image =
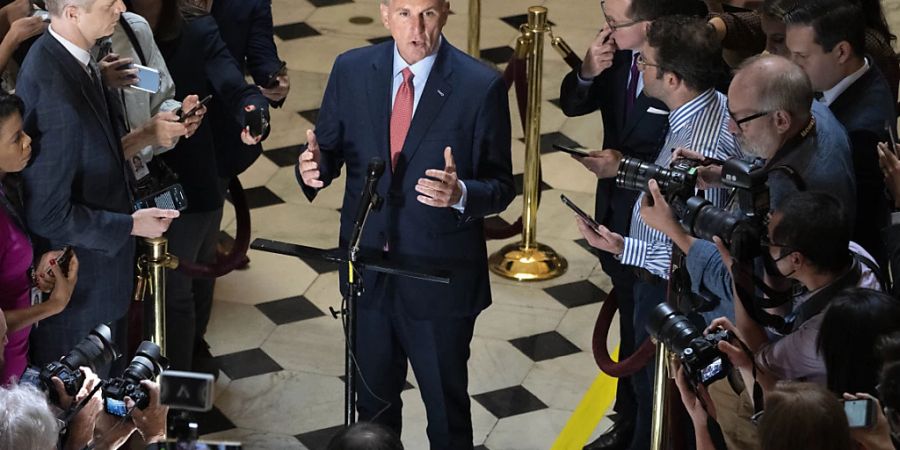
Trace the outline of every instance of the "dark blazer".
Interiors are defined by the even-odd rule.
[[[132,292],[134,260],[134,241],[131,236],[132,225],[129,183],[130,171],[125,168],[120,140],[124,130],[114,97],[107,92],[105,98],[98,93],[85,69],[55,38],[46,32],[34,45],[24,62],[17,81],[17,93],[25,101],[24,129],[34,139],[32,163],[23,171],[27,225],[36,236],[36,253],[71,244],[80,260],[79,280],[70,303],[61,314],[45,320],[45,324],[60,323],[71,329],[92,328],[100,322],[107,322],[124,317]],[[73,343],[84,336],[60,336]]]
[[[413,119],[396,170],[391,172],[389,163],[377,186],[377,192],[385,198],[383,208],[368,217],[360,247],[378,253],[389,244],[388,258],[422,267],[436,265],[452,269],[452,283],[444,285],[401,278],[391,278],[391,288],[385,289],[385,278],[364,271],[366,293],[360,307],[378,306],[383,298],[398,296],[412,317],[425,318],[471,316],[489,305],[491,300],[482,217],[503,211],[515,197],[510,154],[510,123],[506,85],[495,71],[455,48],[444,38]],[[346,165],[347,179],[341,217],[340,246],[346,248],[370,158],[377,157],[390,162],[389,127],[391,110],[393,40],[376,45],[352,50],[339,56],[334,63],[320,110],[316,131],[321,150],[321,180],[327,184],[339,175],[342,166]],[[462,214],[451,208],[434,208],[418,202],[415,186],[427,169],[444,169],[444,148],[451,145],[459,177],[466,185],[468,194],[465,210]],[[298,178],[306,195],[312,200],[317,192],[303,184]]]
[[[636,157],[648,162],[654,162],[664,138],[668,117],[664,114],[654,114],[647,111],[651,107],[661,111],[668,111],[668,107],[662,102],[640,92],[629,115],[625,116],[626,87],[632,62],[632,51],[621,50],[615,53],[612,66],[595,78],[589,87],[580,87],[576,71],[570,72],[563,81],[561,88],[560,101],[563,112],[569,117],[582,116],[600,109],[603,123],[603,147],[621,151],[623,155]],[[614,179],[600,179],[597,184],[595,219],[615,232],[626,235],[629,230],[632,207],[638,196],[638,192],[616,188]]]
[[[219,103],[209,105],[209,114],[213,114],[213,110],[237,124],[244,123],[244,106],[251,104],[268,112],[268,103],[257,87],[247,84],[238,64],[230,54],[219,34],[218,27],[213,17],[207,15],[187,21],[180,35],[172,41],[158,43],[176,87],[176,98],[182,98],[187,95],[196,94],[201,98],[212,93]],[[214,136],[216,131],[208,120],[204,120],[194,135],[187,139],[182,138],[176,148],[162,155],[165,161],[178,175],[188,200],[188,212],[212,211],[223,206],[224,195],[220,187]],[[240,126],[230,131],[239,142]],[[231,149],[238,152],[248,150],[247,146]]]
[[[211,14],[217,22],[222,39],[243,73],[249,73],[257,85],[263,86],[270,76],[280,68],[280,60],[273,38],[273,24],[271,0],[216,0],[213,4]],[[208,119],[214,131],[214,137],[221,176],[228,178],[241,172],[251,165],[259,156],[262,150],[261,144],[250,146],[243,144],[239,138],[242,124],[235,121],[231,115],[222,113],[228,109],[222,107],[220,99],[214,99],[213,103],[218,103],[220,107],[210,108]],[[270,106],[278,108],[285,102],[283,100],[278,102],[269,102]]]
[[[884,179],[878,163],[877,142],[890,140],[885,128],[885,122],[890,122],[894,128],[896,121],[891,91],[884,77],[876,66],[872,65],[864,75],[852,84],[836,99],[828,107],[846,130],[852,146],[853,163],[857,186],[857,205],[853,240],[861,245],[881,263],[885,262],[886,255],[878,233],[887,223],[890,207],[885,191]]]

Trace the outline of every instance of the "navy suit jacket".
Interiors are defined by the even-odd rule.
[[[445,285],[397,277],[380,277],[370,272],[363,272],[366,291],[359,307],[391,307],[385,300],[397,296],[408,313],[417,318],[458,317],[474,315],[491,302],[485,240],[483,236],[483,217],[503,211],[515,197],[510,154],[510,125],[507,88],[497,72],[455,48],[444,38],[415,113],[396,170],[390,170],[389,128],[392,102],[393,41],[349,51],[339,56],[334,63],[320,110],[316,131],[321,150],[320,179],[327,184],[339,175],[342,166],[346,165],[347,179],[341,217],[340,246],[346,249],[370,159],[378,156],[389,163],[378,183],[377,192],[385,199],[382,208],[368,217],[361,241],[361,248],[379,254],[387,243],[389,259],[419,267],[437,266],[452,269],[451,284]],[[467,187],[467,203],[462,214],[451,208],[435,208],[418,202],[415,186],[427,169],[444,169],[444,148],[452,147],[458,175]],[[312,200],[317,192],[303,184],[298,178],[306,195]]]
[[[582,116],[600,109],[603,123],[603,147],[621,151],[624,156],[632,156],[651,163],[655,161],[664,139],[668,115],[647,112],[650,107],[667,112],[668,108],[662,101],[646,96],[642,91],[638,96],[630,113],[625,116],[625,107],[628,79],[632,61],[632,51],[620,50],[614,54],[613,65],[595,78],[590,86],[579,86],[576,70],[571,72],[563,79],[560,101],[564,113],[569,117]],[[615,232],[625,235],[629,233],[631,212],[639,192],[616,188],[614,179],[599,179],[597,184],[595,219]]]
[[[869,70],[830,104],[829,108],[846,130],[852,146],[853,163],[857,186],[857,204],[853,240],[859,243],[882,264],[886,262],[887,255],[880,237],[880,230],[887,225],[890,206],[885,191],[884,179],[878,163],[877,142],[890,141],[884,123],[889,122],[892,128],[896,128],[896,118],[892,93],[886,80],[876,66],[871,65]]]
[[[270,76],[280,68],[280,60],[273,38],[273,24],[271,0],[216,0],[213,4],[211,14],[217,22],[222,39],[243,73],[249,73],[257,85],[263,86]],[[250,146],[243,144],[239,137],[242,125],[230,115],[221,113],[225,108],[210,108],[208,119],[213,129],[221,176],[228,178],[241,172],[251,165],[259,156],[262,150],[261,144]],[[270,106],[278,108],[283,104],[283,100],[279,102],[270,102]],[[221,103],[220,99],[213,99],[214,103]]]
[[[79,279],[70,303],[62,313],[44,321],[66,322],[70,328],[88,328],[123,317],[128,307],[133,285],[134,241],[130,234],[133,226],[129,182],[130,170],[126,170],[120,141],[123,129],[114,98],[107,91],[104,99],[93,86],[91,79],[79,62],[50,33],[45,33],[35,43],[24,62],[17,83],[17,93],[25,102],[24,130],[34,139],[32,163],[23,173],[27,225],[36,236],[36,251],[41,252],[72,244],[80,262]],[[104,101],[109,109],[110,117],[103,110]]]

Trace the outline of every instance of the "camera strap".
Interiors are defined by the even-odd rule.
[[[814,293],[785,318],[786,325],[790,326],[790,331],[796,331],[801,325],[812,317],[824,310],[837,293],[847,288],[857,286],[861,277],[861,269],[859,259],[853,258],[850,268],[835,281]]]
[[[60,420],[64,423],[64,427],[59,433],[65,433],[70,422],[87,404],[98,390],[106,383],[101,380],[82,400],[68,409]]]

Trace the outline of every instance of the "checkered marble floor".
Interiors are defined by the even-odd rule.
[[[493,305],[478,317],[469,367],[475,442],[481,449],[549,449],[598,373],[590,351],[593,323],[611,285],[578,232],[572,213],[555,198],[562,192],[587,209],[591,209],[595,179],[570,157],[551,148],[553,142],[598,149],[603,135],[599,113],[576,119],[565,118],[558,106],[559,84],[568,68],[548,46],[545,58],[542,112],[543,203],[538,214],[539,239],[567,258],[570,266],[566,275],[552,281],[524,284],[492,276]],[[342,423],[343,337],[340,322],[332,318],[328,308],[340,306],[336,267],[330,264],[252,251],[250,268],[219,279],[208,340],[222,368],[213,411],[201,420],[201,431],[207,438],[240,440],[250,449],[322,449]],[[332,61],[342,51],[383,41],[389,35],[379,20],[377,0],[273,0],[276,41],[282,59],[287,60],[293,88],[284,108],[272,111],[273,129],[262,156],[241,178],[252,210],[252,235],[329,249],[336,246],[340,203],[343,193],[343,180],[336,181],[311,204],[301,195],[292,170],[308,128],[313,128]],[[602,21],[596,0],[483,0],[481,57],[501,71],[511,56],[519,24],[525,22],[528,6],[547,5],[555,33],[562,36],[582,55]],[[427,449],[424,409],[412,374],[404,394],[404,442],[407,449]],[[457,0],[444,32],[450,43],[465,49],[468,1]],[[524,145],[517,112],[513,109],[513,166],[520,192],[524,165]],[[508,210],[493,220],[511,223],[522,213],[521,194]],[[897,2],[885,2],[896,30],[900,12]],[[225,208],[225,232],[234,234],[233,212]],[[489,251],[495,251],[512,240],[488,242]],[[594,436],[611,423],[604,417]]]

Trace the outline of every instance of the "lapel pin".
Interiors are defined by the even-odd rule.
[[[441,91],[443,90],[438,89],[437,91],[440,96],[444,97],[446,95]]]

